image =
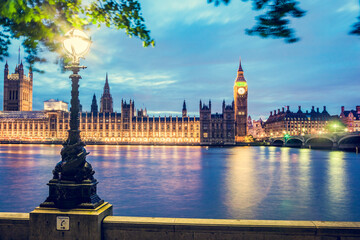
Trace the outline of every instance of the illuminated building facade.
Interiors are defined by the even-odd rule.
[[[234,126],[234,109],[232,105],[225,106],[225,101],[223,104],[223,110],[222,114],[211,114],[211,102],[208,106],[204,105],[200,111],[200,117],[191,117],[187,116],[177,117],[162,117],[148,116],[144,110],[137,111],[136,115],[133,101],[128,102],[122,100],[121,107],[121,113],[114,112],[110,113],[91,112],[80,113],[79,118],[80,122],[81,138],[88,143],[136,144],[186,144],[193,145],[234,144],[235,129]],[[68,132],[70,119],[70,113],[65,111],[52,111],[0,112],[0,141],[5,142],[17,141],[54,142],[60,142],[66,140]]]
[[[344,124],[345,124],[349,132],[351,132],[360,131],[360,106],[356,106],[356,110],[352,110],[346,111],[343,105],[341,108],[340,120],[341,119]]]
[[[235,122],[236,117],[235,110],[236,106],[233,100],[232,105],[226,105],[224,100],[222,106],[222,113],[211,114],[211,100],[208,105],[204,104],[200,101],[200,117],[191,117],[187,115],[186,101],[183,102],[182,112],[181,117],[165,116],[166,117],[154,116],[148,116],[146,109],[135,110],[135,104],[133,100],[128,101],[121,100],[121,113],[113,112],[113,102],[107,74],[104,87],[100,103],[100,111],[98,111],[96,96],[93,96],[90,112],[80,112],[79,117],[81,136],[82,140],[88,143],[133,144],[170,144],[174,145],[178,144],[193,145],[231,145],[235,144],[235,133],[236,135]],[[0,142],[61,142],[67,139],[70,119],[70,114],[65,106],[58,101],[50,100],[45,102],[44,107],[44,111],[15,111],[11,112],[7,111],[0,112]],[[241,136],[246,134],[246,121],[244,125],[242,119],[247,113],[247,102],[245,103],[241,100],[241,105],[237,105],[238,111],[242,111],[241,118],[239,121],[239,133]],[[240,87],[236,84],[236,89]],[[236,90],[237,94],[241,90]]]
[[[248,118],[248,135],[254,136],[252,137],[255,139],[262,139],[266,137],[265,130],[265,125],[264,121],[260,118],[259,120],[252,120],[250,116]]]
[[[4,84],[3,111],[32,111],[32,103],[33,81],[33,75],[31,67],[30,67],[28,75],[24,75],[24,68],[22,62],[15,67],[15,73],[9,74],[9,68],[7,62],[6,62],[4,70]]]
[[[244,138],[247,134],[247,114],[248,110],[247,108],[248,90],[248,86],[246,81],[244,77],[243,68],[242,70],[241,60],[238,68],[237,77],[234,84],[234,99],[235,105],[234,103],[235,111],[234,109],[235,123],[235,138],[236,142],[240,142],[244,140]]]
[[[325,128],[327,124],[331,117],[327,111],[325,105],[322,112],[319,111],[319,108],[315,111],[314,105],[309,113],[307,110],[305,113],[301,110],[301,105],[297,112],[291,112],[288,105],[286,109],[286,110],[283,107],[281,112],[279,108],[277,111],[271,112],[269,117],[265,123],[265,132],[268,137],[275,137],[284,136],[284,134],[296,135],[315,134],[320,134],[325,132],[327,130]]]
[[[200,122],[198,117],[174,117],[134,116],[133,102],[128,103],[122,102],[122,113],[113,112],[111,113],[80,113],[79,118],[80,122],[81,138],[86,142],[102,143],[127,144],[200,144]],[[68,132],[70,119],[70,113],[62,111],[33,111],[29,112],[0,112],[0,141],[31,141],[48,142],[54,141],[58,142],[66,140]]]

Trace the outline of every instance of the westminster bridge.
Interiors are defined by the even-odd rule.
[[[270,138],[270,145],[275,146],[281,146],[303,148],[311,148],[332,149],[347,150],[354,151],[358,152],[360,145],[360,132],[353,132],[351,133],[346,132],[342,133],[335,133],[321,134],[299,135],[289,136],[291,135],[286,135],[283,137]]]

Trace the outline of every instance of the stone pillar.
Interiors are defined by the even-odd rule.
[[[106,202],[94,209],[82,209],[78,208],[72,209],[63,209],[43,207],[38,207],[30,213],[30,240],[47,240],[52,239],[75,240],[75,239],[82,240],[98,240],[102,239],[102,221],[107,216],[112,216],[112,205]]]

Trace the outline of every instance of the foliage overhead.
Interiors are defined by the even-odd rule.
[[[295,36],[295,30],[289,27],[290,22],[289,18],[300,18],[304,16],[306,12],[298,7],[298,1],[294,0],[241,0],[245,2],[252,1],[254,10],[258,11],[261,10],[265,10],[265,13],[256,17],[257,22],[255,26],[250,29],[246,29],[246,33],[249,35],[258,35],[264,38],[271,37],[278,38],[282,38],[288,43],[292,43],[296,42],[300,39]],[[360,35],[360,16],[358,16],[359,21],[353,25],[353,29],[349,34]],[[207,0],[209,4],[213,2],[216,7],[222,3],[229,4],[231,0]]]
[[[20,39],[27,55],[26,60],[31,65],[37,62],[43,62],[47,60],[39,57],[39,54],[44,48],[52,52],[57,52],[62,55],[61,46],[61,38],[70,28],[88,29],[91,24],[99,27],[103,25],[110,28],[123,29],[129,37],[135,36],[141,39],[145,47],[150,45],[154,46],[154,41],[150,36],[150,31],[145,28],[144,19],[141,15],[141,8],[140,3],[136,0],[87,0],[83,2],[80,0],[0,0],[0,25],[2,29],[0,33],[0,60],[9,55],[8,48],[12,39]]]
[[[358,22],[353,24],[352,28],[353,26],[353,28],[350,32],[350,34],[357,35],[359,35],[360,37],[360,15],[358,18]]]

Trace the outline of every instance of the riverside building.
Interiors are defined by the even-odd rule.
[[[360,106],[356,106],[356,109],[354,110],[345,110],[345,108],[343,105],[341,108],[340,118],[342,121],[346,126],[349,132],[355,132],[360,131]]]
[[[89,143],[132,144],[146,144],[223,145],[235,145],[236,136],[241,137],[246,135],[247,129],[247,84],[243,76],[243,71],[240,63],[238,74],[234,84],[235,100],[229,106],[223,100],[221,113],[211,114],[211,101],[207,104],[200,102],[199,107],[199,117],[188,116],[186,102],[183,101],[182,116],[148,116],[146,109],[136,110],[134,101],[121,101],[121,113],[113,112],[113,102],[108,77],[107,73],[99,108],[94,94],[90,112],[80,112],[79,117],[79,126],[82,140]],[[60,101],[50,100],[45,102],[44,111],[33,111],[7,110],[0,113],[0,142],[61,142],[67,139],[70,119],[70,114],[67,110],[67,103]]]
[[[303,112],[300,105],[297,112],[291,112],[288,105],[286,111],[283,106],[282,110],[278,109],[270,112],[270,116],[265,123],[265,134],[269,137],[275,137],[284,136],[284,134],[296,135],[315,134],[320,134],[326,132],[325,128],[327,124],[331,117],[327,111],[325,105],[322,112],[319,111],[319,108],[315,111],[314,105],[310,111]]]

